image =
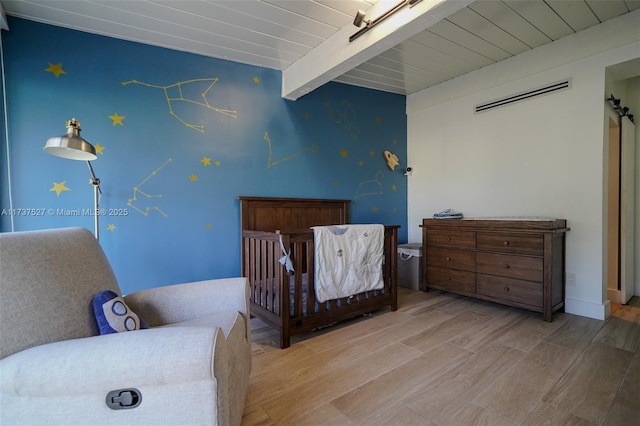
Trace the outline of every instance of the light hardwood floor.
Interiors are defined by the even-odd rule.
[[[290,348],[281,351],[277,346],[278,337],[274,330],[257,319],[253,319],[253,368],[242,425],[496,425],[640,425],[640,302],[635,297],[630,305],[612,307],[612,315],[606,322],[557,312],[552,323],[544,322],[540,314],[434,291],[426,293],[402,288],[399,293],[399,308],[397,312],[384,311],[294,338]]]

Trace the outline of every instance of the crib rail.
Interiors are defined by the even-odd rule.
[[[397,234],[398,226],[385,226],[384,252],[385,260],[383,267],[384,289],[364,292],[349,298],[336,299],[317,304],[314,282],[314,242],[312,230],[273,232],[242,230],[242,263],[243,275],[249,279],[250,284],[251,312],[280,330],[281,334],[281,347],[289,347],[289,336],[332,324],[336,322],[388,306],[393,310],[397,310]],[[284,255],[280,245],[281,238],[286,251],[290,252],[294,270],[290,275],[278,260]]]

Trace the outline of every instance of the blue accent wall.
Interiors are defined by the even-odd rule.
[[[124,292],[188,281],[240,275],[239,196],[265,196],[350,199],[352,223],[400,224],[400,242],[407,242],[407,181],[403,172],[406,165],[407,129],[405,97],[333,82],[294,102],[281,99],[281,75],[278,71],[129,42],[9,17],[9,31],[2,31],[8,124],[3,122],[0,230],[4,232],[80,226],[93,230],[93,189],[87,163],[50,156],[41,149],[48,137],[65,134],[65,121],[75,117],[82,126],[81,136],[98,148],[98,159],[91,163],[101,181],[100,240]],[[398,156],[401,165],[391,172],[382,153],[387,150]]]

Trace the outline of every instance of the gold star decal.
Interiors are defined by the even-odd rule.
[[[193,182],[197,181],[198,179],[198,177],[197,176],[192,174],[193,175],[189,176],[189,179]]]
[[[260,83],[260,78],[256,76],[256,77],[253,78],[253,82],[256,84]]]
[[[47,69],[45,69],[46,72],[50,72],[54,74],[56,78],[61,74],[67,74],[67,72],[62,69],[62,63],[55,64],[49,63],[47,64],[49,65]]]
[[[96,143],[94,146],[96,151],[96,153],[103,155],[104,155],[103,150],[104,152],[105,147],[100,145]]]
[[[369,153],[371,157],[374,157],[375,156],[375,152],[374,151],[370,151],[370,153]]]
[[[392,191],[396,191],[397,190],[397,186],[395,184],[391,186]]]
[[[372,207],[372,211],[373,213],[377,213],[378,211],[378,207],[374,207],[376,206]]]
[[[346,158],[348,155],[348,151],[346,149],[342,149],[340,152],[340,155],[344,158]]]
[[[360,167],[364,166],[364,162],[362,160],[358,162],[359,166],[362,166]]]
[[[53,187],[49,190],[51,191],[55,191],[57,196],[58,196],[64,191],[70,191],[70,188],[66,187],[66,181],[62,181],[61,183],[53,182]]]
[[[124,116],[119,116],[117,112],[113,114],[115,115],[108,116],[112,121],[112,125],[114,126],[118,124],[118,125],[123,126],[123,119],[127,118]]]
[[[211,229],[212,225],[209,223],[208,222],[205,226],[206,229]]]
[[[215,163],[215,164],[218,168],[221,164],[221,163],[218,159]]]
[[[113,224],[108,224],[107,229],[109,231],[114,231],[116,228],[117,227]]]
[[[333,184],[334,187],[338,187],[339,186],[339,182],[338,181],[334,181]]]
[[[205,166],[210,166],[211,164],[211,159],[205,156],[199,161]]]
[[[378,117],[375,118],[376,123],[379,124],[382,122],[382,118],[378,116]]]
[[[310,117],[310,113],[306,112],[303,115],[304,119],[307,119],[307,121]]]

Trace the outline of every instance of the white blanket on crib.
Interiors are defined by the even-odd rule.
[[[315,255],[315,283],[316,297],[319,302],[350,296],[366,291],[382,289],[384,285],[382,270],[384,254],[384,225],[371,224],[369,225],[351,225],[317,226],[312,228],[314,232]]]

